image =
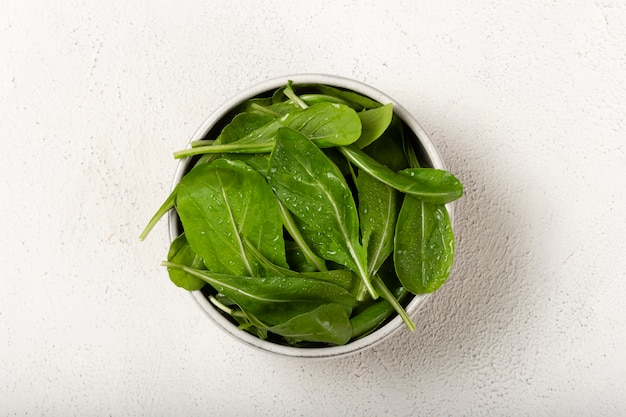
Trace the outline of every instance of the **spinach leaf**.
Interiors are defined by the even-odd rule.
[[[414,294],[430,293],[438,289],[447,280],[453,264],[455,241],[447,210],[443,205],[430,204],[411,196],[405,196],[396,225],[394,255],[395,270],[402,285]]]
[[[272,326],[284,323],[297,316],[311,311],[325,304],[338,304],[349,317],[354,303],[354,297],[346,290],[336,285],[304,276],[294,277],[273,276],[261,277],[254,277],[241,275],[219,274],[211,271],[194,269],[184,265],[167,262],[162,263],[169,269],[179,269],[195,276],[207,282],[220,293],[232,300],[248,315]]]
[[[446,281],[452,268],[455,241],[445,204],[462,196],[463,188],[457,178],[447,171],[420,167],[415,149],[404,138],[406,126],[393,112],[392,104],[384,105],[358,93],[329,86],[312,84],[295,86],[290,82],[271,96],[249,99],[227,116],[231,118],[218,135],[191,143],[191,148],[174,153],[176,158],[200,155],[139,236],[143,240],[159,219],[171,209],[176,208],[185,233],[172,241],[165,264],[173,284],[189,290],[201,289],[208,282],[215,292],[207,298],[242,329],[260,338],[300,347],[343,344],[374,331],[396,312],[411,331],[416,328],[401,303],[407,295],[433,292]]]
[[[360,138],[354,143],[357,148],[361,149],[369,145],[381,136],[389,126],[391,122],[393,114],[393,105],[390,103],[380,107],[363,111],[358,113],[362,126],[362,132]]]
[[[318,271],[326,271],[327,269],[324,259],[321,258],[314,253],[307,243],[288,209],[286,209],[283,203],[279,201],[279,206],[284,226],[294,241],[299,247],[303,255],[312,266],[313,264]]]
[[[293,82],[289,81],[286,86],[283,90],[283,94],[292,102],[299,107],[303,109],[304,109],[308,108],[308,104],[303,101],[295,92],[292,87],[292,83]]]
[[[410,166],[405,155],[404,145],[403,124],[398,117],[394,115],[390,125],[386,131],[381,136],[381,137],[363,149],[363,152],[373,158],[378,162],[389,167],[392,171],[397,172]],[[410,150],[414,149],[409,144]],[[419,167],[419,165],[413,166],[411,167]]]
[[[224,127],[224,128],[216,139],[216,144],[227,144],[235,142],[262,127],[276,119],[266,114],[264,114],[247,112],[236,115],[230,123]],[[202,143],[203,141],[198,141],[194,144],[197,146],[198,142]]]
[[[272,103],[272,98],[264,98],[260,99],[252,99],[244,103],[240,108],[240,112],[242,112],[261,114],[275,118],[277,118],[300,108],[292,102],[284,101],[286,102],[280,102]]]
[[[341,104],[346,105],[352,107],[352,103],[340,97],[323,94],[303,94],[299,96],[308,106],[318,103],[325,102]]]
[[[254,112],[257,106],[266,107],[272,104],[272,100],[271,97],[255,97],[247,100],[237,106],[233,111],[233,113],[238,114],[246,112]]]
[[[348,342],[352,335],[352,327],[347,313],[339,304],[324,304],[311,311],[298,315],[281,324],[264,328],[268,331],[285,337],[289,344],[295,345],[300,342],[318,342],[327,343],[333,345],[342,345]]]
[[[352,327],[352,339],[359,338],[371,333],[375,330],[396,311],[392,304],[382,297],[374,303],[368,306],[362,311],[350,318],[350,322]],[[399,287],[392,296],[400,302],[405,298],[408,292],[404,287]]]
[[[287,114],[301,109],[297,105],[291,102],[280,102],[264,106],[256,105],[250,110],[253,112],[261,112],[266,114],[271,115],[276,118],[284,116]]]
[[[353,292],[356,277],[352,271],[345,269],[338,269],[319,271],[300,272],[281,267],[272,263],[249,242],[245,241],[245,245],[260,262],[264,265],[266,270],[271,272],[272,275],[288,277],[290,276],[295,277],[303,276],[328,282],[339,286],[350,292]]]
[[[316,87],[322,93],[333,96],[342,98],[364,109],[370,109],[380,107],[382,104],[361,94],[325,85],[320,85]]]
[[[350,144],[356,141],[361,134],[361,122],[356,112],[352,109],[342,104],[330,103],[320,103],[311,106],[301,111],[290,113],[285,126],[299,132],[310,139],[320,148],[331,147]]]
[[[367,255],[359,239],[359,220],[356,206],[352,193],[339,169],[325,156],[323,152],[303,135],[291,129],[285,128],[280,130],[271,156],[267,180],[284,206],[294,215],[298,222],[299,229],[314,251],[323,258],[344,265],[356,273],[362,280],[373,298],[378,296],[371,285],[367,268]]]
[[[287,240],[285,241],[286,249],[287,262],[292,270],[300,272],[309,272],[318,271],[319,269],[313,265],[305,255],[304,255],[300,245],[293,241]]]
[[[395,189],[377,180],[364,171],[360,171],[357,180],[360,225],[362,237],[362,243],[366,250],[368,262],[368,271],[370,276],[376,274],[383,263],[393,251],[395,228],[400,206],[401,196]]]
[[[230,143],[196,147],[175,152],[174,156],[178,158],[207,153],[259,153],[270,152],[273,148],[278,130],[285,126],[298,131],[312,141],[321,148],[352,144],[361,136],[361,122],[356,112],[352,109],[344,105],[333,103],[319,103],[302,110],[294,111],[263,126],[242,137],[238,140]]]
[[[201,269],[204,268],[203,260],[192,250],[183,233],[171,242],[167,260],[170,262],[188,265],[193,268]],[[204,287],[205,283],[204,281],[192,275],[180,270],[173,270],[169,270],[169,276],[172,282],[176,285],[190,291],[198,290]]]
[[[426,202],[437,204],[446,204],[461,197],[463,190],[462,184],[454,175],[447,171],[429,168],[408,168],[398,173],[394,172],[390,169],[354,146],[342,146],[338,149],[354,164],[360,169],[368,173],[380,181],[400,191],[414,196]]]
[[[184,228],[186,236],[192,248],[204,261],[206,267],[215,272],[254,276],[263,273],[261,266],[246,250],[242,240],[247,239],[260,251],[275,264],[287,267],[285,253],[281,219],[278,204],[272,191],[262,176],[242,162],[223,159],[219,159],[213,162],[196,167],[181,180],[176,203],[176,208]]]
[[[247,113],[239,113],[234,117],[232,121],[223,128],[215,141],[204,140],[196,141],[190,145],[193,147],[203,143],[208,144],[210,141],[212,145],[225,144],[233,142],[270,122],[273,118],[265,114]],[[175,207],[176,195],[178,186],[176,186],[162,205],[153,216],[141,234],[139,239],[144,240],[161,218],[171,209]],[[204,155],[202,159],[197,162],[195,166],[210,162],[217,157],[213,155]]]
[[[210,294],[208,297],[209,301],[217,308],[225,314],[230,316],[231,319],[238,324],[238,329],[246,331],[254,335],[263,340],[268,339],[267,330],[256,327],[241,309],[231,300],[219,293],[214,296]],[[168,268],[171,270],[176,270],[176,268]]]

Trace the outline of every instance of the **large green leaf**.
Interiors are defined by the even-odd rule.
[[[360,243],[359,222],[356,205],[351,191],[339,169],[327,158],[325,154],[303,135],[291,129],[285,128],[280,130],[270,161],[267,178],[269,183],[284,206],[293,214],[304,237],[308,242],[310,247],[321,257],[344,265],[356,273],[364,282],[370,293],[375,299],[377,295],[371,285],[367,268],[367,259],[365,250]]]
[[[263,269],[257,260],[248,254],[244,244],[244,238],[275,264],[287,267],[282,230],[282,223],[277,201],[272,191],[262,176],[242,162],[223,159],[219,159],[209,164],[204,164],[195,168],[180,181],[176,205],[176,209],[180,217],[187,238],[192,248],[203,260],[208,269],[216,272],[255,276],[263,273]]]
[[[411,196],[406,196],[401,208],[396,226],[394,256],[395,270],[400,281],[405,288],[415,294],[430,293],[438,289],[448,278],[453,264],[455,243],[454,236],[447,210],[444,205],[432,205]]]
[[[281,324],[301,314],[305,314],[325,304],[338,304],[349,317],[354,303],[354,297],[347,291],[337,285],[308,277],[304,275],[287,277],[279,276],[255,277],[215,273],[210,271],[194,269],[180,264],[165,262],[162,264],[169,269],[178,269],[193,275],[207,282],[219,292],[234,302],[245,312],[267,324],[273,326]]]
[[[267,153],[271,151],[279,129],[286,127],[298,131],[321,148],[345,145],[355,142],[361,134],[361,120],[355,111],[347,106],[341,104],[322,102],[301,110],[295,110],[258,128],[234,142],[207,146],[200,146],[175,152],[177,158],[207,153]]]

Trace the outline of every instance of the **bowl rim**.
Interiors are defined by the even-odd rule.
[[[413,131],[431,162],[433,168],[446,169],[440,154],[424,129],[399,103],[383,92],[363,82],[341,76],[318,73],[298,73],[279,76],[255,84],[241,91],[216,108],[204,121],[189,140],[188,147],[192,141],[203,139],[210,129],[237,106],[249,99],[277,89],[291,81],[295,84],[322,84],[357,92],[383,104],[393,103],[394,113]],[[190,291],[193,299],[210,320],[233,338],[253,348],[283,357],[304,358],[315,358],[319,359],[344,357],[358,353],[381,342],[404,326],[401,318],[397,315],[375,331],[359,339],[340,346],[301,348],[286,346],[267,341],[239,329],[215,308],[200,290]],[[412,319],[423,305],[430,294],[414,295],[405,309]],[[170,242],[179,235],[178,216],[174,209],[169,211],[168,221]],[[178,163],[172,184],[172,191],[187,170],[192,158],[184,158]],[[446,205],[451,223],[453,223],[453,202]]]

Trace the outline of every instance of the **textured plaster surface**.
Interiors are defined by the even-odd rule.
[[[292,1],[223,2],[219,1],[45,2],[0,0],[0,185],[0,252],[0,414],[10,416],[512,416],[626,416],[626,215],[626,86],[626,5],[618,0],[493,2],[397,1],[382,2]],[[285,73],[325,72],[353,78],[383,90],[410,111],[431,135],[450,169],[466,184],[466,194],[456,206],[457,260],[451,279],[420,312],[415,333],[402,332],[365,353],[337,360],[311,362],[279,358],[248,349],[213,326],[186,293],[172,286],[160,264],[168,249],[167,225],[162,221],[144,243],[136,236],[166,195],[177,164],[171,156],[217,106],[247,86]]]

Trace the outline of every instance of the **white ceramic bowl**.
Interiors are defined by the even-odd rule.
[[[441,169],[446,169],[439,153],[422,127],[409,113],[390,97],[373,87],[351,79],[326,74],[294,74],[271,79],[248,88],[226,102],[207,118],[189,141],[201,140],[221,130],[236,107],[251,98],[270,93],[283,86],[290,80],[295,84],[322,84],[354,91],[384,104],[393,103],[394,112],[415,135],[414,141],[420,161],[426,166]],[[335,346],[315,348],[297,348],[262,340],[244,331],[240,330],[211,304],[202,291],[192,291],[191,295],[197,304],[216,325],[238,340],[252,347],[281,356],[303,358],[334,358],[356,353],[373,346],[405,326],[400,317],[395,316],[374,332],[362,338],[341,346]],[[413,317],[428,295],[412,296],[405,308],[409,316]],[[169,216],[170,239],[174,239],[181,234],[177,213],[172,209]],[[177,184],[190,167],[191,158],[186,158],[179,163],[175,176],[173,186]],[[452,204],[447,204],[451,221],[453,221]]]

